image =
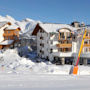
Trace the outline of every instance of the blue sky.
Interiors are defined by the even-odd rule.
[[[7,15],[11,15],[13,17],[18,20],[21,20],[27,17],[28,18],[34,19],[35,20],[39,20],[43,22],[58,23],[66,23],[70,24],[72,21],[76,21],[85,22],[86,24],[90,24],[90,0],[0,0],[0,14],[3,16]]]

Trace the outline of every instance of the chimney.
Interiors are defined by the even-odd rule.
[[[71,23],[72,26],[77,28],[80,27],[80,23],[76,21],[75,21]]]

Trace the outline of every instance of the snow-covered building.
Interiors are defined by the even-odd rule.
[[[37,24],[32,34],[32,35],[36,35],[37,39],[37,54],[40,58],[44,58],[53,62],[64,64],[65,63],[70,63],[75,62],[75,59],[73,58],[76,58],[79,48],[83,32],[83,29],[86,28],[84,24],[81,26],[82,25],[78,22],[74,22],[70,25],[64,24],[53,24],[47,23]],[[87,61],[90,61],[89,58],[90,60],[90,54],[89,56],[90,52],[90,29],[88,26],[87,30],[87,34],[85,39],[83,48],[80,61],[80,64],[87,64]]]
[[[0,22],[0,49],[6,48],[11,46],[12,45],[17,41],[19,37],[19,33],[20,29],[17,25],[12,24],[9,22]]]
[[[63,24],[52,24],[47,23],[43,24],[37,24],[37,25],[34,30],[32,34],[32,35],[36,35],[37,37],[37,55],[42,58],[46,58],[48,60],[56,62],[59,61],[59,63],[60,63],[64,64],[65,62],[65,58],[68,59],[68,58],[71,59],[73,58],[74,53],[78,52],[77,51],[77,45],[76,38],[77,38],[75,34],[77,34],[74,32],[80,29],[78,28],[72,27],[71,25]]]

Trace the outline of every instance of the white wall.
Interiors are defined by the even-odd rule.
[[[77,52],[77,42],[72,42],[72,52],[75,53]]]
[[[3,35],[4,33],[4,29],[10,25],[5,25],[4,27],[0,28],[0,41],[1,43],[4,39]]]
[[[50,34],[45,32],[44,33],[38,32],[37,35],[37,55],[38,53],[40,57],[46,58],[48,56],[49,59],[52,60],[53,60],[53,55],[54,54],[50,53],[50,49],[53,49],[53,52],[57,52],[57,49],[56,44],[59,42],[55,40],[55,36],[50,37]],[[44,54],[40,54],[40,50],[44,51]],[[40,43],[43,43],[44,45],[44,47],[40,46]],[[41,35],[43,38],[43,40],[40,39]],[[54,41],[53,42],[53,43],[50,42]],[[58,40],[58,39],[57,38],[57,40]]]
[[[53,35],[51,38],[50,34],[45,32],[43,33],[38,32],[37,35],[37,55],[38,53],[40,57],[46,58],[48,55],[48,57],[51,62],[56,54],[58,55],[56,56],[63,57],[63,54],[62,52],[58,52],[58,47],[57,49],[56,44],[58,44],[58,39],[57,37],[56,39],[57,35]],[[77,43],[76,42],[72,42],[72,52],[66,53],[64,53],[64,55],[67,55],[64,57],[70,56],[68,57],[72,57],[72,54],[75,53],[76,53],[77,49]],[[44,52],[44,54],[40,54],[40,50],[43,50]],[[44,43],[44,47],[40,46],[40,43]],[[53,53],[50,53],[50,49],[53,49]],[[43,38],[43,40],[40,39],[41,35]],[[51,43],[52,42],[54,43]]]

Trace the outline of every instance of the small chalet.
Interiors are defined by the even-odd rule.
[[[2,34],[2,38],[3,38],[1,42],[0,43],[0,49],[6,48],[10,48],[8,47],[15,45],[13,44],[19,40],[19,31],[21,30],[17,25],[13,25],[9,24],[10,25],[2,29],[3,33]]]

